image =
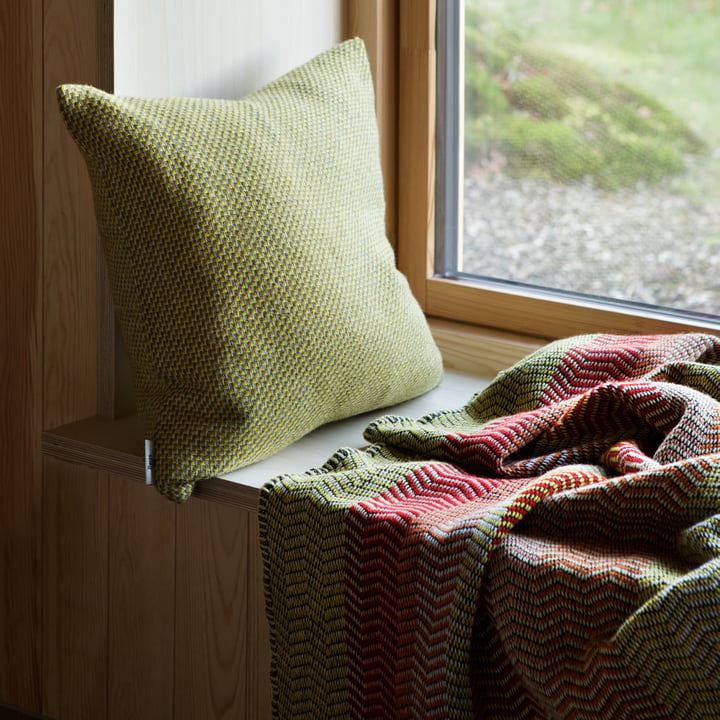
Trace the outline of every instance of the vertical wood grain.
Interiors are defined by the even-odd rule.
[[[175,603],[175,505],[159,494],[155,489],[124,478],[111,476],[109,488],[109,551],[108,700],[108,720],[126,720],[130,718],[151,718],[155,720],[173,720],[173,706]]]
[[[415,295],[422,307],[426,308],[426,280],[432,272],[434,245],[435,84],[435,3],[412,0],[400,0],[399,57],[399,176],[402,180],[398,187],[398,266],[408,279]]]
[[[209,501],[193,498],[187,505],[177,508],[177,603],[175,720],[193,720],[200,717],[221,720],[263,720],[270,717],[269,674],[269,655],[263,648],[264,606],[258,607],[258,588],[262,579],[258,574],[256,524],[250,513]]]
[[[108,476],[82,467],[46,458],[44,474],[43,531],[43,694],[42,713],[56,720],[105,720],[107,704],[108,553]]]
[[[47,429],[94,413],[96,397],[96,226],[91,190],[84,163],[60,117],[55,93],[57,85],[70,82],[95,84],[97,80],[96,0],[44,0],[44,137],[45,149],[44,176],[45,192],[44,215],[44,424]]]
[[[96,0],[43,0],[43,74],[42,109],[43,131],[43,221],[42,276],[43,330],[43,427],[48,428],[94,413],[95,405],[95,218],[89,182],[82,158],[64,126],[57,107],[56,86],[65,82],[97,82]],[[89,470],[46,460],[43,487],[43,712],[57,720],[105,720],[107,707],[107,559],[107,478]]]
[[[114,69],[115,65],[114,50],[114,0],[96,0],[96,9],[95,13],[96,25],[96,43],[97,87],[111,93],[114,88]]]
[[[119,335],[106,267],[99,237],[98,236],[96,254],[96,292],[97,310],[96,325],[97,329],[96,364],[97,382],[96,411],[98,416],[109,419],[121,416],[127,408],[119,408],[121,398],[130,396],[121,385],[118,376],[120,346]],[[114,87],[114,0],[97,0],[96,11],[96,43],[97,87],[111,93]]]
[[[136,406],[129,363],[117,321],[99,236],[96,254],[97,353],[96,358],[97,391],[96,410],[98,416],[105,418],[117,418],[127,416],[135,410]],[[96,34],[97,87],[112,93],[114,89],[114,0],[96,0]]]
[[[40,437],[42,418],[42,339],[40,334],[42,299],[41,267],[42,255],[42,121],[42,0],[13,0],[0,3],[0,85],[4,101],[0,117],[0,252],[2,259],[0,290],[0,440],[1,494],[0,511],[0,701],[37,711],[40,705],[40,574],[41,470]]]
[[[344,34],[346,38],[361,37],[365,43],[373,75],[376,99],[376,110],[380,135],[381,158],[385,187],[386,209],[386,231],[393,248],[397,245],[397,90],[398,83],[397,62],[398,0],[344,0]]]
[[[271,720],[272,689],[270,679],[270,665],[271,659],[269,627],[265,612],[265,598],[263,580],[263,566],[259,543],[258,513],[248,513],[248,570],[247,574],[248,590],[248,623],[250,630],[248,637],[248,656],[253,659],[248,678],[248,718],[258,718],[258,720]]]

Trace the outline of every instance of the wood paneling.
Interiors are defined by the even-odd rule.
[[[42,280],[36,296],[42,303],[42,387],[36,393],[42,403],[41,424],[37,429],[38,443],[41,429],[92,414],[95,407],[95,221],[90,187],[84,163],[59,115],[55,93],[56,85],[65,82],[97,82],[96,0],[38,0],[35,4],[42,7],[43,24],[35,39],[41,44],[43,56],[42,104],[35,119],[42,123],[43,231],[42,251],[36,266]],[[57,720],[103,720],[107,705],[107,477],[92,470],[47,459],[43,483],[42,549],[43,553],[43,644],[42,711]]]
[[[56,720],[102,720],[106,719],[108,662],[107,645],[108,607],[108,476],[83,467],[48,458],[45,462],[43,516],[43,695],[42,712]]]
[[[197,718],[264,720],[270,718],[269,641],[265,611],[256,513],[198,498],[178,507],[152,489],[127,478],[103,473],[48,457],[45,462],[43,544],[44,554],[43,713],[57,720],[119,720],[151,717],[156,720],[193,720]]]
[[[258,512],[248,513],[248,571],[247,575],[248,589],[248,655],[252,660],[248,681],[248,718],[256,718],[260,720],[269,720],[271,714],[272,692],[270,678],[270,667],[271,659],[269,626],[265,612],[265,598],[263,581],[263,566],[259,543]]]
[[[177,508],[177,607],[175,703],[177,720],[192,720],[199,718],[263,720],[270,717],[269,662],[267,632],[260,569],[258,564],[257,521],[254,514],[208,501],[193,498],[188,504]]]
[[[127,416],[115,420],[93,417],[77,421],[43,433],[42,449],[45,455],[82,464],[100,471],[118,474],[144,484],[145,476],[142,424],[136,416]],[[219,478],[211,478],[197,483],[192,496],[217,501],[228,506],[250,511],[256,511],[259,489]]]
[[[12,0],[0,3],[0,87],[4,106],[0,116],[0,252],[2,259],[2,279],[0,287],[0,467],[2,471],[0,513],[0,700],[15,705],[40,710],[40,667],[39,617],[41,466],[39,436],[42,421],[41,252],[42,238],[42,128],[41,124],[42,86],[42,4],[37,0]]]
[[[45,65],[44,100],[44,138],[45,150],[44,173],[45,194],[44,203],[44,427],[53,427],[94,413],[96,381],[96,225],[88,174],[81,156],[63,123],[57,108],[56,88],[59,84],[71,82],[96,84],[97,79],[96,0],[44,0],[44,43]]]
[[[108,720],[125,720],[129,718],[151,718],[155,720],[173,720],[175,601],[175,505],[163,497],[154,489],[124,478],[109,476],[109,539]]]

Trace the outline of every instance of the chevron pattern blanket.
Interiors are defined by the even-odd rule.
[[[273,653],[274,713],[277,718],[525,718],[665,719],[720,718],[720,365],[720,339],[701,334],[634,336],[588,335],[553,343],[506,371],[462,408],[415,419],[387,416],[366,429],[367,450],[339,450],[321,469],[276,478],[262,490],[260,506],[261,540]]]

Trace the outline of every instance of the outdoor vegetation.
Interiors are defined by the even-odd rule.
[[[707,35],[706,12],[692,14],[690,5],[709,6],[713,2],[689,3],[682,0],[620,0],[502,4],[478,0],[466,4],[465,133],[466,162],[474,163],[500,159],[508,172],[528,174],[564,182],[574,182],[589,178],[601,188],[612,190],[642,181],[652,183],[685,172],[687,155],[706,155],[714,139],[705,131],[715,110],[714,93],[702,95],[715,53],[720,68],[717,37]],[[694,26],[691,57],[680,67],[658,28],[657,7],[677,14],[676,24]],[[577,6],[572,12],[553,11],[553,5]],[[698,37],[709,42],[706,48],[697,48]],[[681,58],[686,56],[688,47],[676,48]],[[654,77],[661,72],[665,80],[661,86]],[[697,95],[689,90],[688,83],[697,88]],[[701,109],[703,98],[711,107]],[[695,116],[694,128],[686,119]]]
[[[720,315],[720,259],[716,259],[720,236],[720,0],[465,0],[465,235],[462,266],[466,272],[583,293]]]

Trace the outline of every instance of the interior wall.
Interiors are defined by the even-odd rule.
[[[115,3],[115,70],[114,89],[117,94],[148,96],[197,96],[235,99],[243,96],[308,60],[341,40],[341,0],[268,0],[244,2],[233,0],[125,0]]]
[[[41,430],[91,414],[95,406],[95,226],[89,187],[79,157],[59,117],[54,87],[61,82],[96,82],[95,0],[8,0],[0,4],[0,86],[5,101],[0,119],[0,239],[2,262],[0,269],[0,373],[1,378],[0,465],[3,471],[0,507],[0,703],[41,711],[42,675],[42,573],[43,473],[41,451]]]
[[[0,497],[0,701],[31,707],[39,706],[39,598],[36,591],[40,570],[38,517],[40,482],[39,436],[42,410],[41,306],[42,302],[42,199],[41,168],[42,127],[38,120],[38,109],[42,103],[42,17],[38,3],[0,2],[0,87],[4,101],[0,119],[0,280],[0,465],[2,469]]]

